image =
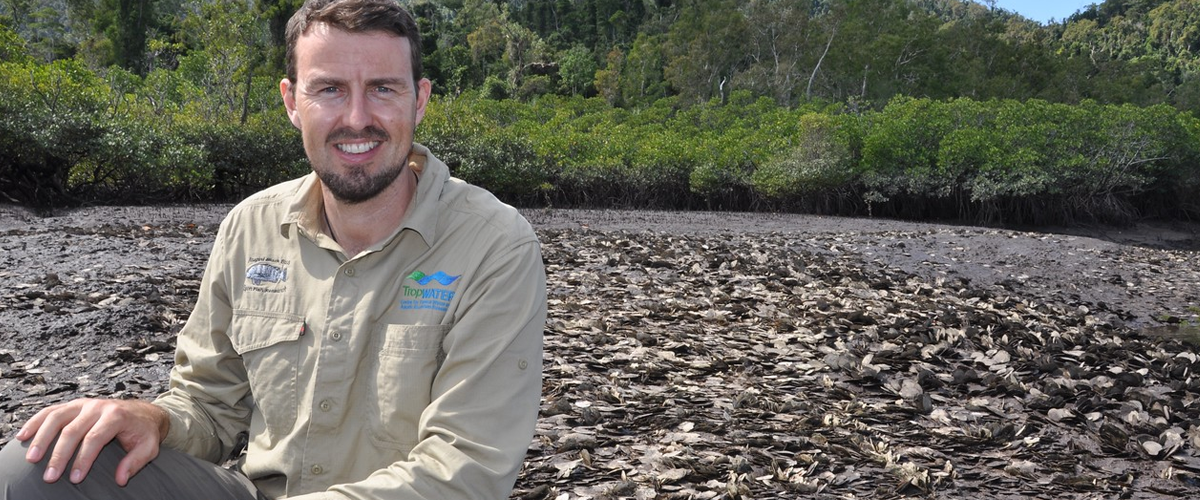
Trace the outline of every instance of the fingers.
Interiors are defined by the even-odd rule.
[[[158,455],[159,449],[158,444],[150,441],[143,440],[136,443],[134,443],[132,447],[126,446],[127,454],[118,465],[116,473],[116,481],[118,485],[123,487],[127,485],[129,480]]]
[[[15,437],[19,441],[25,441],[33,437],[42,424],[46,417],[47,412],[53,407],[43,409],[36,414],[28,421],[24,424],[18,432]]]
[[[44,459],[48,451],[50,455],[42,479],[47,482],[57,482],[65,473],[70,482],[77,484],[85,479],[101,452],[113,439],[117,440],[128,453],[118,466],[115,480],[124,487],[130,478],[158,455],[158,446],[166,426],[166,416],[161,410],[146,402],[109,400],[79,400],[49,407],[41,411],[22,427],[17,436],[18,440],[31,440],[26,456],[27,461],[37,463]]]
[[[71,470],[69,476],[69,481],[76,484],[80,483],[86,477],[95,461],[104,447],[112,440],[112,436],[106,436],[106,430],[97,424],[90,429],[79,444],[79,448],[71,465]],[[54,457],[52,457],[51,465],[48,466],[47,475],[52,466]],[[71,455],[65,455],[68,459]]]
[[[76,429],[83,430],[82,440],[78,440],[78,450],[72,463],[69,478],[72,483],[78,484],[86,477],[105,446],[116,438],[127,451],[140,448],[143,456],[147,453],[145,446],[149,445],[153,450],[153,454],[157,454],[157,441],[150,436],[157,436],[152,430],[148,432],[139,410],[145,409],[139,405],[144,403],[133,401],[92,400],[86,403],[84,408],[72,423],[64,428],[60,437],[60,443],[70,434],[73,438]],[[119,466],[116,473],[118,484],[124,486],[132,475],[126,468]],[[60,445],[56,449],[47,470],[47,475],[58,455]],[[64,460],[71,456],[68,450],[64,450]],[[137,465],[138,470],[145,465],[148,459]],[[138,462],[141,458],[135,457],[134,464]],[[122,465],[126,463],[128,457],[122,460]]]
[[[80,405],[75,402],[51,406],[40,411],[24,425],[17,435],[18,440],[31,440],[26,455],[26,460],[32,463],[36,463],[42,460],[63,429],[78,416]],[[68,440],[64,442],[60,441],[60,445],[64,444],[73,450],[75,445]],[[62,446],[53,446],[57,449]]]
[[[95,426],[102,414],[96,410],[97,401],[82,400],[69,403],[50,413],[36,434],[30,448],[38,447],[42,450],[51,451],[43,476],[45,482],[55,482],[67,471],[68,463],[81,445],[91,445],[78,454],[89,467],[81,469],[77,466],[72,470],[70,479],[76,483],[82,480],[99,451],[95,441],[100,441],[99,448],[112,439],[112,435],[104,435],[103,429]],[[53,443],[53,450],[47,449]],[[57,435],[57,443],[53,441]]]
[[[41,426],[45,418],[48,409],[43,409],[36,414],[20,428],[15,437],[18,441],[24,442],[34,437],[37,431]],[[32,463],[35,463],[41,460],[44,450],[36,442],[29,445],[26,455],[26,460]]]

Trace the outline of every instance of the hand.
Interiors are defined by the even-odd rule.
[[[21,442],[32,439],[25,458],[32,463],[40,462],[57,436],[57,440],[42,478],[49,483],[57,481],[66,469],[67,462],[79,448],[68,478],[71,482],[77,484],[83,481],[103,447],[115,438],[127,454],[118,465],[115,480],[119,486],[126,486],[130,478],[158,455],[159,446],[169,430],[169,419],[164,410],[144,401],[126,400],[82,399],[48,407],[40,411],[23,426],[15,437]]]

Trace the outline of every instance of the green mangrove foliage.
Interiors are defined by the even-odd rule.
[[[938,101],[899,97],[870,119],[871,124],[864,130],[861,163],[863,199],[871,204],[893,204],[887,212],[910,217],[938,216],[981,221],[1045,223],[1079,220],[1125,221],[1145,211],[1150,204],[1167,197],[1181,202],[1191,197],[1184,193],[1193,188],[1199,142],[1194,129],[1195,118],[1165,106],[1100,105],[1088,100],[1075,106],[1034,100],[1024,101],[999,100],[980,102],[964,99]],[[1173,189],[1162,181],[1175,178]]]
[[[229,199],[308,170],[298,135],[283,113],[277,97],[241,122],[229,117],[214,115],[204,93],[177,72],[154,71],[144,78],[114,67],[101,76],[71,58],[44,64],[16,57],[0,62],[0,91],[8,97],[0,102],[0,200],[44,206],[100,202],[140,203]]]
[[[484,88],[434,97],[417,135],[466,180],[486,187],[510,203],[525,206],[567,206],[742,210],[771,209],[820,213],[1010,223],[1122,222],[1138,216],[1197,217],[1200,211],[1200,123],[1190,112],[1163,105],[1102,104],[1088,99],[1071,105],[1040,100],[896,97],[877,108],[813,100],[790,106],[742,88],[695,104],[681,95],[658,98],[637,109],[614,106],[608,96],[549,95],[502,98]],[[214,93],[204,53],[187,55],[176,70],[156,69],[141,75],[115,67],[97,71],[72,58],[43,63],[28,55],[21,39],[0,28],[0,148],[0,200],[35,205],[236,200],[260,188],[309,171],[298,133],[286,118],[278,94],[277,79],[245,73],[228,81],[225,90]]]
[[[461,177],[493,188],[515,203],[567,206],[618,206],[733,209],[776,208],[820,212],[1016,223],[1119,222],[1146,215],[1176,217],[1196,215],[1200,150],[1197,118],[1166,106],[1101,105],[1088,100],[1076,106],[1039,101],[897,98],[877,112],[850,113],[840,106],[785,108],[738,91],[724,104],[718,100],[682,108],[674,98],[662,99],[642,111],[611,108],[600,98],[546,96],[529,104],[491,100],[470,94],[434,100],[420,136],[443,154]]]

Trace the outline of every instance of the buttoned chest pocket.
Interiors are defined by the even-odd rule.
[[[441,363],[443,339],[450,329],[448,325],[386,325],[374,335],[373,350],[377,362],[371,387],[376,402],[374,427],[372,431],[372,437],[377,446],[408,452],[416,443],[418,422],[421,414],[431,401],[432,382]]]
[[[301,349],[299,340],[304,335],[304,321],[301,317],[289,314],[242,310],[235,310],[229,336],[235,351],[241,356],[247,372],[256,408],[255,412],[261,416],[272,439],[276,440],[290,432],[295,423],[297,410],[297,376]]]

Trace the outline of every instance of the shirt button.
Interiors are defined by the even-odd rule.
[[[518,361],[518,368],[522,370],[525,370],[528,366],[528,362],[523,359]]]
[[[330,336],[332,340],[336,341],[340,341],[342,338],[342,334],[339,332],[333,332]]]
[[[327,412],[331,410],[333,406],[332,402],[327,399],[320,402],[319,405],[320,410]]]
[[[356,273],[355,268],[351,267],[349,267],[344,270],[344,274],[349,277],[353,277]]]
[[[319,475],[323,473],[324,471],[322,466],[320,465],[313,465],[310,470],[313,475]]]

